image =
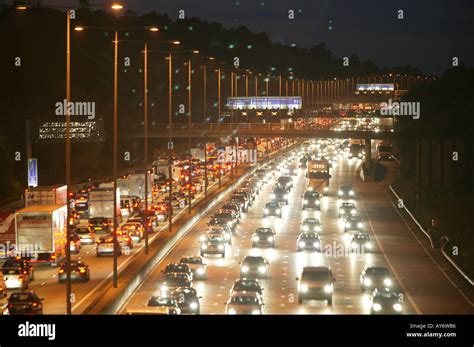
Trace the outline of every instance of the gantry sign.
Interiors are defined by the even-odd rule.
[[[272,96],[274,97],[229,97],[227,100],[227,108],[231,110],[293,110],[302,108],[302,98],[294,96],[288,97]]]

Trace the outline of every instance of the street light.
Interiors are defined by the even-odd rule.
[[[113,239],[114,243],[113,262],[113,287],[117,289],[118,283],[118,251],[117,228],[118,223],[117,208],[117,186],[118,164],[117,154],[118,148],[118,45],[119,41],[118,36],[119,31],[143,30],[156,31],[154,27],[146,26],[148,27],[122,28],[112,28],[89,26],[76,26],[75,30],[79,32],[83,31],[86,29],[92,29],[106,31],[114,31],[114,107],[114,119],[113,123],[114,127],[113,132],[113,186],[114,194],[113,211],[114,215],[113,228]],[[121,5],[116,4],[112,7],[117,10],[122,8]]]
[[[107,7],[103,4],[97,5],[75,6],[66,7],[60,6],[40,6],[43,7],[57,9],[65,9],[66,19],[66,105],[68,105],[71,99],[70,90],[71,73],[70,56],[70,27],[71,11],[83,7]],[[70,251],[71,235],[70,217],[71,213],[71,206],[67,200],[66,237],[66,310],[66,314],[72,314],[72,302],[73,300],[71,278],[71,255]],[[66,187],[66,195],[69,199],[71,183],[70,136],[70,111],[68,107],[66,107],[66,122],[65,145]],[[39,7],[39,6],[20,4],[16,5],[16,10],[23,11],[33,7]],[[114,4],[110,7],[114,10],[118,10],[124,7],[118,4]]]

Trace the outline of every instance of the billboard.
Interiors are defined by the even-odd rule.
[[[301,97],[278,97],[231,97],[227,99],[227,108],[234,110],[264,110],[266,109],[271,110],[286,109],[290,110],[297,109],[301,109],[302,105],[302,101]]]
[[[394,91],[396,86],[392,83],[378,84],[380,83],[372,83],[370,84],[356,84],[356,90],[359,91]]]

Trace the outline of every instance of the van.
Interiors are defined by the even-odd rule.
[[[377,145],[377,159],[380,160],[391,160],[392,158],[392,147],[390,144],[386,143],[379,143],[381,144]]]

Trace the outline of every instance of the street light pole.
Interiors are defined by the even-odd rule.
[[[220,149],[221,144],[220,127],[221,107],[221,69],[219,68],[217,69],[218,75],[218,113],[217,120],[218,140],[218,145]],[[219,165],[218,181],[218,185],[220,189],[221,187],[221,165]]]
[[[169,161],[168,165],[169,183],[169,212],[168,229],[171,233],[172,229],[173,207],[172,202],[172,191],[173,187],[172,172],[173,145],[172,142],[172,82],[172,55],[170,51],[168,58],[169,60],[169,89],[168,102],[169,106],[168,113],[169,135],[168,140]]]
[[[114,216],[113,227],[113,241],[114,245],[113,264],[113,287],[117,289],[118,283],[118,251],[117,228],[118,219],[117,216],[117,176],[118,172],[117,161],[117,155],[118,147],[117,149],[118,123],[118,54],[118,30],[115,30],[114,37],[114,119],[113,142],[113,188],[114,192],[113,211]]]
[[[203,81],[204,85],[203,88],[204,88],[203,93],[203,102],[204,120],[204,124],[206,123],[207,119],[207,73],[206,64],[204,64],[203,71]],[[208,171],[207,150],[207,142],[205,138],[204,143],[205,167],[204,172],[205,170],[205,183],[204,187],[205,191],[205,197],[207,200],[208,192]]]
[[[192,86],[191,73],[192,75],[191,59],[188,59],[188,113],[189,111],[188,118],[188,125],[189,137],[188,139],[190,151],[190,156],[189,158],[191,159],[191,139],[192,111]],[[190,215],[192,211],[191,186],[191,160],[188,161],[188,182],[189,186],[188,195],[188,211]]]
[[[148,86],[147,88],[148,80],[148,50],[147,43],[145,43],[144,48],[144,152],[145,174],[145,250],[145,254],[148,255],[149,247],[149,236],[148,229],[149,225],[148,210],[148,151]]]

